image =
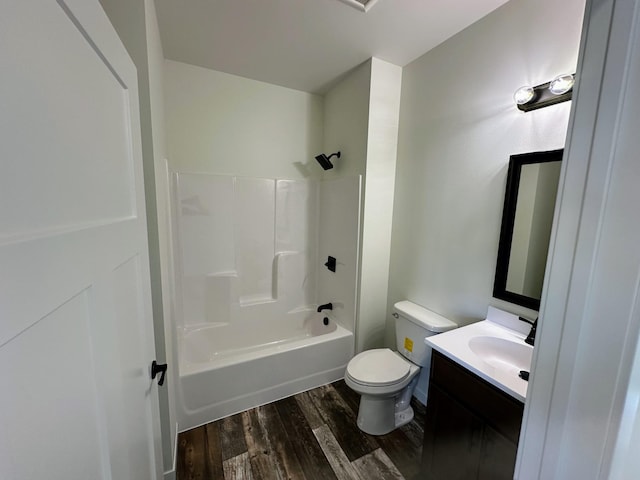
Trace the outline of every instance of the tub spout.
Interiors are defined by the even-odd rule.
[[[333,308],[333,307],[332,303],[328,303],[318,306],[317,311],[317,312],[321,312],[323,310],[332,310]]]

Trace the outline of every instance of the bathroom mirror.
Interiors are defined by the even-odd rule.
[[[493,297],[536,310],[539,308],[560,172],[563,150],[514,155],[510,157],[497,260],[493,294]]]

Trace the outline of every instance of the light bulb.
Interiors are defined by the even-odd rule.
[[[573,74],[563,74],[558,76],[550,82],[549,91],[555,95],[560,95],[565,93],[569,91],[573,86],[575,81]]]
[[[521,86],[514,94],[514,101],[519,105],[523,105],[529,102],[533,99],[534,95],[534,89],[530,86]]]

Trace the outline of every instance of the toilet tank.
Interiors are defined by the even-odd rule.
[[[426,345],[424,341],[426,337],[438,334],[456,328],[457,324],[446,318],[417,304],[405,300],[398,302],[394,305],[393,314],[395,321],[395,326],[397,346],[397,351],[414,364],[424,367],[429,365],[431,354],[431,348]]]

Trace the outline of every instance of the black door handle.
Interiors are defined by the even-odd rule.
[[[164,384],[166,371],[167,371],[167,364],[158,364],[154,359],[151,366],[151,379],[155,379],[156,375],[160,373],[160,377],[158,381],[158,385],[161,386]]]

